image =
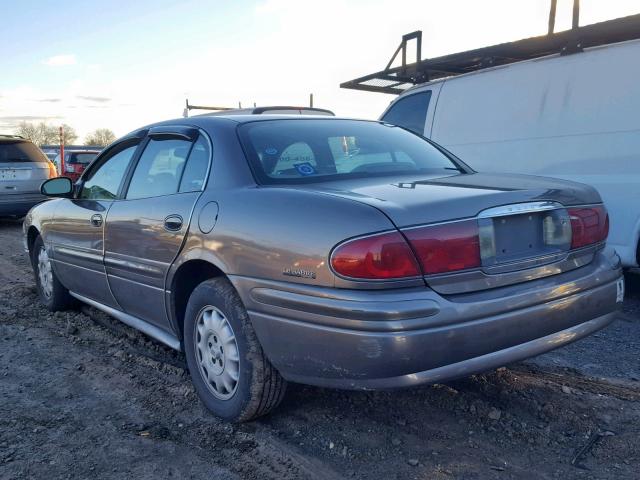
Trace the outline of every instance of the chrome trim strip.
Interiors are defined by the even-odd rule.
[[[162,275],[164,269],[157,267],[149,264],[152,262],[164,265],[162,262],[156,262],[146,259],[145,260],[146,263],[122,259],[114,258],[115,253],[106,252],[113,256],[108,257],[105,255],[104,262],[106,267],[119,268],[143,275],[147,275],[151,274]],[[110,272],[109,275],[114,276]],[[132,258],[131,256],[126,258]]]
[[[85,303],[96,308],[141,332],[157,340],[175,350],[181,351],[180,341],[174,336],[158,327],[138,318],[80,295],[73,292],[69,292],[72,296]]]
[[[510,204],[491,208],[481,211],[477,216],[477,218],[493,218],[497,217],[515,215],[544,211],[567,208],[560,203],[551,201],[544,201],[540,202],[530,202]]]
[[[96,261],[102,264],[103,260],[102,254],[94,253],[90,251],[80,250],[76,248],[72,248],[55,245],[53,245],[53,251],[55,257],[55,253],[59,253],[68,255],[72,257],[76,257]]]

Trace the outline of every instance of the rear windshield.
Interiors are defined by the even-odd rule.
[[[30,142],[18,141],[12,142],[0,142],[0,163],[27,162],[47,162],[46,158],[40,149]]]
[[[253,170],[261,184],[307,183],[353,177],[388,176],[403,174],[441,172],[445,170],[461,170],[452,160],[426,140],[399,127],[374,122],[350,120],[274,120],[250,122],[239,126],[239,136]]]
[[[96,153],[78,153],[70,152],[67,156],[67,163],[78,164],[89,164],[95,159],[98,154]]]

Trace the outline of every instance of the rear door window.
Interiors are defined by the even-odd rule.
[[[179,192],[192,192],[202,190],[205,183],[211,155],[209,144],[207,140],[201,134],[191,150],[184,169],[180,183]]]
[[[381,119],[385,122],[403,127],[420,135],[424,135],[425,124],[429,104],[431,96],[431,90],[427,90],[418,93],[412,94],[398,100],[386,113]]]

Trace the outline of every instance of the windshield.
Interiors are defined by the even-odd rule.
[[[349,120],[298,120],[288,119],[250,122],[239,126],[239,136],[253,170],[261,184],[307,183],[352,177],[385,176],[404,174],[441,172],[445,170],[464,170],[426,140],[401,128],[376,122]]]
[[[11,141],[9,142],[0,142],[0,163],[9,162],[47,162],[46,158],[39,148],[32,143],[23,141]]]
[[[99,153],[78,153],[70,152],[67,156],[67,163],[80,164],[88,164],[92,162],[96,157]]]

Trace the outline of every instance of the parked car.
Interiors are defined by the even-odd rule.
[[[44,182],[43,193],[58,198],[33,208],[25,220],[24,232],[41,300],[52,311],[69,307],[75,299],[90,304],[174,348],[184,350],[195,388],[205,405],[222,418],[241,422],[269,412],[282,400],[287,381],[350,389],[406,387],[469,375],[553,349],[583,337],[611,323],[624,291],[619,258],[606,243],[608,223],[606,210],[595,188],[567,181],[519,175],[480,174],[438,146],[399,127],[377,122],[313,116],[197,116],[155,124],[127,135],[102,152],[74,186],[66,177]]]
[[[15,216],[19,217],[25,215],[34,205],[47,199],[40,191],[40,186],[44,180],[58,176],[54,166],[36,145],[20,136],[12,135],[0,135],[0,216]]]
[[[100,152],[100,150],[93,150],[87,149],[85,150],[65,150],[64,157],[64,171],[62,171],[61,159],[61,155],[58,153],[55,158],[54,163],[60,175],[69,177],[74,182],[78,180],[85,169],[97,156]]]
[[[53,150],[41,148],[41,149],[50,161],[54,162],[55,160],[58,155],[59,150]]]
[[[467,161],[477,170],[483,172],[509,172],[550,176],[586,183],[596,187],[606,204],[611,218],[611,231],[609,241],[621,257],[624,267],[637,267],[640,263],[640,138],[640,93],[636,80],[640,75],[640,39],[625,42],[587,48],[582,52],[569,55],[558,54],[487,69],[427,83],[410,89],[391,104],[381,117],[385,121],[408,128],[437,142]]]

